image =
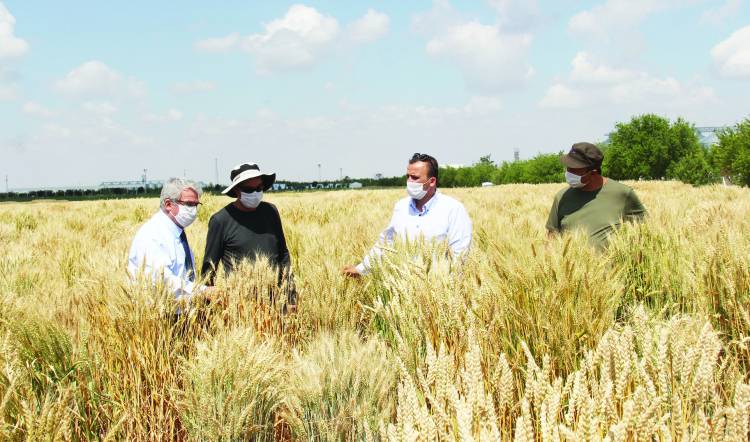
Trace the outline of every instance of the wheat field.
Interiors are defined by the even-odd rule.
[[[443,190],[463,202],[474,222],[473,250],[460,268],[443,259],[440,245],[398,244],[386,253],[381,266],[361,281],[343,278],[340,269],[358,262],[386,225],[401,190],[346,191],[266,195],[281,212],[299,293],[298,314],[283,316],[270,295],[279,292],[274,271],[261,261],[217,281],[227,307],[196,305],[186,314],[175,316],[178,306],[163,287],[126,280],[126,255],[135,230],[158,209],[158,199],[0,204],[0,440],[184,440],[207,441],[264,440],[388,440],[392,441],[583,440],[748,440],[750,340],[750,190],[732,187],[694,187],[672,182],[631,182],[650,213],[645,223],[621,228],[605,253],[591,249],[579,233],[548,239],[543,225],[558,185],[512,185],[489,188]],[[186,231],[198,263],[202,259],[208,217],[230,201],[224,196],[205,196],[198,220]]]

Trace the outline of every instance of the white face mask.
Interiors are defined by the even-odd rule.
[[[174,216],[176,221],[183,229],[187,227],[194,222],[197,216],[197,206],[191,207],[185,205],[177,204],[179,210],[178,214]]]
[[[570,187],[573,188],[581,188],[586,186],[584,185],[587,185],[582,182],[582,176],[577,175],[572,173],[566,170],[565,174],[566,180]]]
[[[423,187],[425,183],[415,182],[411,181],[407,181],[406,187],[408,195],[413,199],[417,200],[421,200],[425,196],[427,192]]]
[[[247,208],[254,209],[259,205],[262,200],[263,194],[262,191],[247,193],[241,191],[240,202],[243,206]]]

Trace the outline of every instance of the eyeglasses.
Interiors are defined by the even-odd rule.
[[[190,201],[178,200],[174,201],[179,204],[184,205],[188,207],[198,207],[203,204],[199,202]]]

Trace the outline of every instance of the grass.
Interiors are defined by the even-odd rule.
[[[750,348],[750,189],[691,186],[670,182],[632,182],[650,214],[646,222],[621,228],[605,253],[591,249],[579,233],[548,239],[543,227],[557,185],[514,185],[444,191],[464,202],[474,223],[473,249],[460,269],[443,258],[444,245],[397,244],[371,276],[360,280],[343,279],[340,267],[358,262],[383,228],[401,191],[389,190],[267,195],[282,214],[299,294],[299,313],[286,317],[273,299],[283,298],[286,288],[275,287],[276,273],[262,260],[216,280],[227,309],[201,306],[177,317],[178,307],[163,287],[126,282],[126,254],[135,231],[158,207],[156,199],[2,204],[0,210],[0,440],[276,440],[748,440]],[[210,195],[187,236],[200,262],[209,216],[230,201]]]

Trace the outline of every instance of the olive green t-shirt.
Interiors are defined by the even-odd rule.
[[[590,243],[599,248],[604,248],[607,244],[608,235],[624,221],[629,221],[639,219],[645,215],[646,211],[633,189],[619,182],[608,179],[602,187],[595,191],[584,191],[579,189],[569,188],[563,189],[556,194],[546,226],[548,230],[560,232],[578,228],[582,229],[588,234]]]

